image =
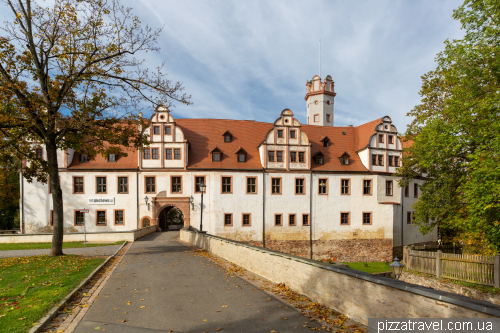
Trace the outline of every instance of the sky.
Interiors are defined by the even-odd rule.
[[[460,38],[464,35],[459,22],[452,18],[453,11],[464,1],[446,0],[393,1],[371,0],[341,1],[337,0],[321,1],[260,1],[134,0],[123,2],[132,8],[143,24],[164,28],[159,41],[160,53],[147,54],[147,64],[152,67],[165,62],[165,70],[172,81],[182,81],[186,92],[192,96],[192,105],[177,104],[171,110],[174,118],[204,118],[247,119],[272,123],[284,108],[290,108],[300,122],[306,123],[305,83],[319,72],[319,42],[321,38],[321,76],[332,75],[336,92],[334,114],[336,126],[359,125],[389,114],[400,133],[404,132],[411,119],[405,115],[420,101],[421,76],[436,67],[434,58],[444,47],[444,40]]]

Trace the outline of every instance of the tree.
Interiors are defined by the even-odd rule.
[[[411,142],[410,147],[404,150],[403,165],[396,175],[403,177],[399,184],[404,187],[412,178],[425,174],[426,182],[421,186],[422,194],[414,206],[416,222],[422,232],[428,232],[437,225],[446,234],[466,234],[473,238],[487,240],[490,252],[500,251],[500,245],[500,136],[500,6],[496,0],[467,0],[453,13],[453,18],[459,20],[465,33],[464,39],[445,41],[445,49],[436,56],[437,68],[422,77],[423,82],[420,94],[423,100],[408,115],[414,118],[403,139]]]
[[[52,192],[54,226],[51,255],[61,255],[63,236],[63,200],[59,181],[57,151],[71,148],[87,156],[115,154],[126,155],[124,147],[132,146],[139,148],[149,143],[147,137],[137,129],[147,124],[135,114],[145,104],[170,106],[173,101],[189,104],[189,96],[180,93],[183,89],[180,82],[174,84],[166,78],[161,66],[152,71],[143,68],[144,61],[134,57],[139,52],[158,51],[157,42],[161,29],[154,30],[147,26],[143,27],[137,17],[133,16],[130,8],[123,7],[118,0],[56,0],[53,6],[41,6],[34,0],[0,0],[11,10],[12,20],[4,22],[2,29],[6,35],[0,38],[0,105],[11,105],[0,113],[0,130],[2,137],[0,151],[2,155],[14,154],[26,162],[24,174],[28,181],[48,182]],[[37,157],[33,142],[46,147],[46,158]]]

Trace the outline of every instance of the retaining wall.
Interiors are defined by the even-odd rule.
[[[128,231],[106,232],[94,232],[85,234],[87,242],[111,242],[126,241],[133,242],[138,239],[154,232],[156,232],[156,225],[142,228]],[[42,234],[4,234],[0,235],[0,243],[23,243],[46,242],[52,242],[52,233],[44,233]],[[64,233],[64,241],[68,242],[75,241],[84,241],[84,233]]]
[[[491,318],[500,317],[500,306],[466,297],[411,284],[350,269],[340,265],[325,265],[315,261],[245,244],[198,232],[183,229],[180,233],[181,240],[206,250],[218,256],[234,263],[275,283],[284,283],[295,291],[304,295],[366,325],[368,324],[368,318]]]

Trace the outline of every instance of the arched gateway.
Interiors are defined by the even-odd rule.
[[[153,217],[152,225],[156,225],[158,231],[165,230],[163,224],[161,227],[160,224],[164,223],[161,219],[168,210],[172,207],[178,208],[182,213],[184,225],[184,229],[185,228],[189,227],[189,213],[190,197],[166,197],[166,191],[161,191],[157,196],[152,198],[152,203]]]

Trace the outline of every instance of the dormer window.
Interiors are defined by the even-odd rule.
[[[108,162],[116,162],[116,158],[115,154],[109,154],[108,157]]]
[[[220,161],[220,153],[218,152],[214,152],[213,155],[213,161],[218,162]]]
[[[237,157],[237,161],[241,163],[244,162],[246,162],[246,151],[240,147],[236,152]]]
[[[88,159],[86,155],[84,155],[80,154],[80,163],[84,163],[88,162]]]
[[[316,159],[316,164],[321,165],[323,165],[323,157],[321,156],[317,156]]]
[[[155,135],[159,135],[160,133],[160,126],[153,126],[153,134]]]
[[[388,137],[388,142],[389,144],[393,144],[394,142],[393,137],[394,136],[390,135]]]
[[[226,131],[223,133],[224,143],[230,143],[232,140],[232,134],[228,131]]]
[[[167,135],[171,135],[171,126],[165,126],[164,129],[164,134]]]
[[[321,141],[324,148],[325,147],[329,147],[330,143],[330,139],[329,138],[325,136]]]
[[[346,152],[344,152],[340,157],[340,161],[341,165],[349,165],[349,161],[350,155]]]
[[[278,133],[278,138],[283,138],[283,130],[279,130],[277,131]]]
[[[379,134],[378,139],[379,139],[378,142],[380,143],[384,143],[384,135],[383,134]]]
[[[295,139],[296,137],[296,130],[290,130],[290,137],[291,139]]]
[[[239,153],[238,156],[238,162],[245,162],[245,154],[243,153]]]

